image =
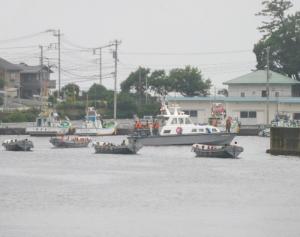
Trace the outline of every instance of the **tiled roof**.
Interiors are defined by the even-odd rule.
[[[267,72],[264,70],[258,70],[247,74],[225,82],[222,84],[226,85],[243,84],[266,84],[267,82]],[[272,84],[300,84],[300,82],[293,79],[287,76],[271,71],[270,72],[270,78],[269,83]]]
[[[21,74],[34,73],[39,73],[43,68],[45,71],[49,71],[50,73],[54,72],[50,70],[47,66],[43,65],[44,66],[39,65],[35,66],[29,66],[25,64],[19,64],[19,67],[22,68]]]
[[[19,65],[13,64],[7,61],[0,57],[0,69],[3,69],[9,71],[19,71],[23,70],[18,66]]]

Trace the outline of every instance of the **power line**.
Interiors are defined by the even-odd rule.
[[[47,31],[44,31],[40,32],[32,34],[22,36],[8,39],[2,40],[0,40],[0,43],[7,43],[7,42],[9,43],[13,41],[16,41],[26,39],[35,37],[42,34],[47,33]]]
[[[199,55],[203,55],[222,54],[228,54],[245,53],[252,52],[252,50],[248,50],[240,50],[222,51],[216,51],[190,52],[121,52],[118,54],[127,55],[146,55],[165,56],[175,56],[173,55],[182,56],[188,56]]]

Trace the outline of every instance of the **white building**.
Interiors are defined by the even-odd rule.
[[[206,123],[211,115],[211,109],[214,103],[219,103],[223,104],[227,115],[239,119],[243,125],[253,125],[266,124],[267,120],[268,108],[267,104],[269,104],[269,119],[268,124],[272,121],[277,113],[283,113],[288,115],[294,119],[300,119],[300,82],[280,74],[274,72],[270,72],[269,89],[270,92],[269,103],[267,97],[267,89],[266,71],[258,70],[223,83],[224,85],[228,85],[228,97],[217,96],[205,97],[167,97],[169,103],[176,103],[180,105],[183,110],[190,114],[195,122]]]

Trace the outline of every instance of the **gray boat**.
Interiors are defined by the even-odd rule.
[[[219,145],[230,144],[233,139],[236,135],[235,133],[227,133],[221,132],[219,128],[213,126],[207,125],[194,124],[191,119],[189,115],[184,113],[184,111],[181,111],[179,107],[175,105],[169,107],[163,102],[160,110],[161,114],[157,116],[155,120],[151,122],[148,121],[145,126],[140,125],[141,121],[136,121],[135,131],[133,135],[129,136],[128,139],[135,139],[145,146],[159,146],[182,145],[191,145],[197,143],[213,145]]]
[[[91,141],[92,140],[88,137],[70,136],[66,136],[68,137],[61,136],[63,137],[53,137],[50,139],[50,143],[54,146],[58,148],[81,148],[88,147],[88,146]]]
[[[212,146],[201,144],[194,144],[192,148],[192,151],[196,153],[196,157],[204,157],[223,158],[236,158],[238,157],[240,153],[244,151],[243,147],[235,145],[216,146]]]
[[[128,141],[126,144],[125,140],[119,145],[114,144],[105,142],[98,142],[94,144],[95,152],[95,153],[110,154],[135,154],[141,149],[143,145],[138,141],[134,139]]]
[[[16,139],[10,139],[3,142],[2,145],[8,151],[30,151],[34,146],[33,147],[33,142],[27,139],[18,140]]]
[[[145,146],[159,146],[182,145],[204,144],[209,145],[221,145],[230,144],[236,135],[237,134],[231,133],[205,133],[199,134],[201,133],[197,134],[192,134],[170,135],[165,136],[157,135],[156,136],[152,135],[147,136],[141,135],[133,135],[128,137],[128,139],[135,139]]]

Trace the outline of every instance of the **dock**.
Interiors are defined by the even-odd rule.
[[[270,150],[266,151],[273,155],[287,155],[300,156],[300,128],[298,127],[272,127],[271,129],[270,146]]]

